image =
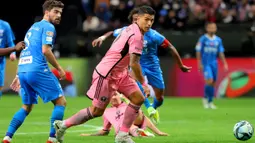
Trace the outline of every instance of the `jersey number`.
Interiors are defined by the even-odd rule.
[[[32,33],[30,32],[28,32],[25,37],[25,41],[24,39],[26,46],[24,50],[26,50],[29,46],[30,45],[29,38],[31,37]]]

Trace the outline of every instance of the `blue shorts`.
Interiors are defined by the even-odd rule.
[[[216,64],[212,64],[208,65],[204,65],[204,72],[203,70],[205,80],[213,79],[213,81],[216,81],[217,80],[218,72],[218,65]]]
[[[23,73],[18,73],[21,86],[20,92],[21,94],[23,104],[37,104],[38,102],[38,97],[39,95],[42,99],[44,103],[54,100],[64,95],[60,84],[58,80],[54,75],[52,72],[21,72]]]
[[[148,84],[156,88],[161,89],[165,89],[164,79],[163,78],[162,71],[160,67],[161,66],[156,66],[152,68],[142,67],[142,69],[143,75],[147,77],[148,81]]]

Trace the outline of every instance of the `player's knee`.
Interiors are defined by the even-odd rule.
[[[1,85],[0,87],[0,91],[2,91],[3,87]]]
[[[162,89],[154,89],[155,91],[156,99],[161,102],[162,101],[164,100],[164,91],[166,90]]]
[[[32,111],[33,107],[33,105],[22,105],[22,107],[28,114]]]
[[[105,110],[97,107],[92,106],[91,108],[90,106],[91,113],[93,116],[94,117],[99,117],[103,115],[104,111]]]
[[[52,101],[54,105],[57,105],[66,106],[67,102],[66,103],[66,98],[63,96],[60,97],[56,99],[57,100]]]

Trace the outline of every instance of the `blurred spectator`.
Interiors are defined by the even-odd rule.
[[[98,17],[94,16],[93,14],[89,14],[86,19],[83,23],[83,30],[84,32],[88,32],[90,30],[96,30],[99,25],[100,22],[99,21]]]
[[[110,19],[110,13],[108,7],[106,3],[102,2],[103,3],[100,3],[96,10],[96,15],[99,19],[104,21],[104,22],[108,23]]]
[[[98,31],[105,30],[107,28],[107,24],[102,20],[101,20],[97,17],[92,14],[90,14],[86,17],[88,18],[83,22],[83,30],[84,32],[93,31]]]

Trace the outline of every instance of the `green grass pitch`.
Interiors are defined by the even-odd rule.
[[[216,105],[220,108],[216,110],[207,110],[202,108],[201,102],[201,98],[166,98],[166,99],[163,105],[159,110],[160,112],[161,122],[158,126],[159,129],[170,134],[168,137],[143,138],[139,138],[133,139],[138,143],[153,143],[157,142],[162,143],[241,143],[241,141],[236,140],[233,134],[233,127],[236,122],[240,120],[246,120],[255,125],[255,113],[254,115],[255,107],[255,99],[251,98],[233,99],[220,99],[215,101]],[[49,129],[49,122],[53,105],[51,103],[43,104],[40,100],[39,103],[28,117],[23,125],[17,132],[13,139],[13,143],[42,143],[47,141]],[[102,119],[100,118],[88,122],[84,125],[69,129],[65,137],[65,143],[114,143],[114,135],[112,131],[109,137],[80,137],[79,133],[92,133],[98,130],[102,124]],[[5,95],[0,100],[0,135],[3,137],[10,121],[13,115],[21,106],[21,101],[19,97]],[[65,119],[83,108],[91,105],[91,101],[85,97],[80,97],[78,98],[67,98],[67,105]],[[248,143],[255,143],[255,137],[245,142]]]

